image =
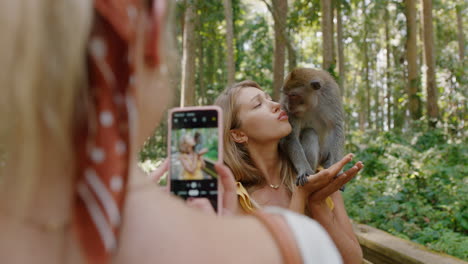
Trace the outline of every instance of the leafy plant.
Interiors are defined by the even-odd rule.
[[[344,194],[346,206],[349,214],[354,220],[363,223],[385,230],[395,235],[424,245],[434,250],[444,252],[462,259],[468,260],[468,184],[468,154],[468,146],[466,140],[454,138],[440,129],[427,130],[414,128],[406,137],[391,132],[373,133],[365,137],[358,132],[349,135],[353,142],[347,145],[360,146],[355,153],[357,158],[365,163],[365,168],[347,188]]]

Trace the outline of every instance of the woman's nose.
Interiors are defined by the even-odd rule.
[[[274,114],[275,113],[281,110],[281,105],[277,102],[271,101],[273,110]]]

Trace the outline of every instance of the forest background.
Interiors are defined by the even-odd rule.
[[[171,81],[176,96],[171,106],[207,105],[213,103],[218,94],[230,84],[247,79],[256,81],[277,100],[285,75],[295,67],[321,68],[330,72],[340,85],[346,116],[346,151],[355,153],[357,159],[362,160],[366,167],[347,187],[344,196],[348,212],[354,221],[376,227],[395,235],[424,245],[431,249],[468,260],[468,192],[467,95],[468,87],[466,54],[467,2],[454,0],[256,0],[220,0],[216,1],[178,0],[175,4],[173,29],[180,56],[173,62],[178,69]],[[140,154],[141,165],[148,171],[154,169],[166,155],[167,125],[164,121],[147,142]]]

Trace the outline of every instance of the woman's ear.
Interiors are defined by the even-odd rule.
[[[248,142],[248,138],[246,134],[243,132],[237,129],[231,129],[230,132],[231,136],[236,143],[242,143],[240,144],[246,143]]]

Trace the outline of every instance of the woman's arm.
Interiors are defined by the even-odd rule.
[[[282,263],[282,256],[276,242],[267,228],[256,219],[250,216],[217,217],[186,206],[182,201],[164,193],[149,182],[145,181],[146,177],[142,176],[138,169],[134,168],[130,179],[128,196],[125,205],[123,220],[124,225],[120,237],[120,242],[116,256],[113,263],[183,263],[187,262],[198,263]],[[310,260],[322,259],[324,263],[340,263],[338,254],[334,246],[330,243],[310,244],[299,239],[297,242],[305,263],[315,263]],[[322,229],[317,229],[315,222],[306,220],[299,224],[290,223],[291,221],[280,216],[273,216],[283,223],[287,223],[291,233],[295,234],[308,231],[306,236],[321,237],[321,242],[328,239]],[[223,201],[224,208],[236,209],[237,205],[237,198],[235,194],[235,184],[231,173],[227,167],[217,164],[216,168],[231,197]]]
[[[298,188],[292,193],[290,204],[288,209],[294,212],[305,215],[305,213],[306,202],[307,196],[306,194],[302,189]]]
[[[349,218],[346,212],[342,198],[339,189],[356,175],[363,167],[362,162],[358,162],[351,168],[338,177],[336,176],[348,162],[352,161],[353,155],[348,153],[342,160],[328,168],[323,170],[316,174],[309,176],[308,181],[304,187],[298,187],[298,190],[307,193],[307,203],[311,217],[318,221],[327,231],[333,240],[340,252],[345,263],[362,263],[362,251],[358,241],[352,229]],[[335,205],[332,211],[326,201],[329,196]]]
[[[346,263],[355,263],[357,264],[362,262],[362,251],[358,241],[352,229],[349,218],[346,213],[341,195],[338,191],[331,195],[331,196],[335,206],[333,210],[331,210],[324,200],[317,202],[308,203],[311,214],[311,216],[323,226],[331,237],[340,252],[345,264]]]
[[[180,156],[180,160],[185,170],[191,173],[194,173],[196,168],[196,163],[194,164],[190,162],[189,161],[190,158],[189,155],[185,154],[183,154]]]
[[[128,194],[123,222],[124,226],[120,238],[121,242],[115,263],[240,263],[281,263],[281,256],[275,243],[264,226],[255,219],[248,217],[239,218],[227,217],[219,218],[185,206],[182,201],[156,190],[151,186],[146,186],[132,191]]]
[[[334,213],[337,219],[341,224],[344,230],[352,240],[353,240],[358,244],[360,243],[359,242],[353,230],[353,228],[349,217],[346,211],[343,199],[340,191],[333,193],[331,197],[335,205],[335,208]]]
[[[198,156],[198,160],[199,158],[201,162],[201,168],[205,168],[206,165],[204,160],[202,156]]]

